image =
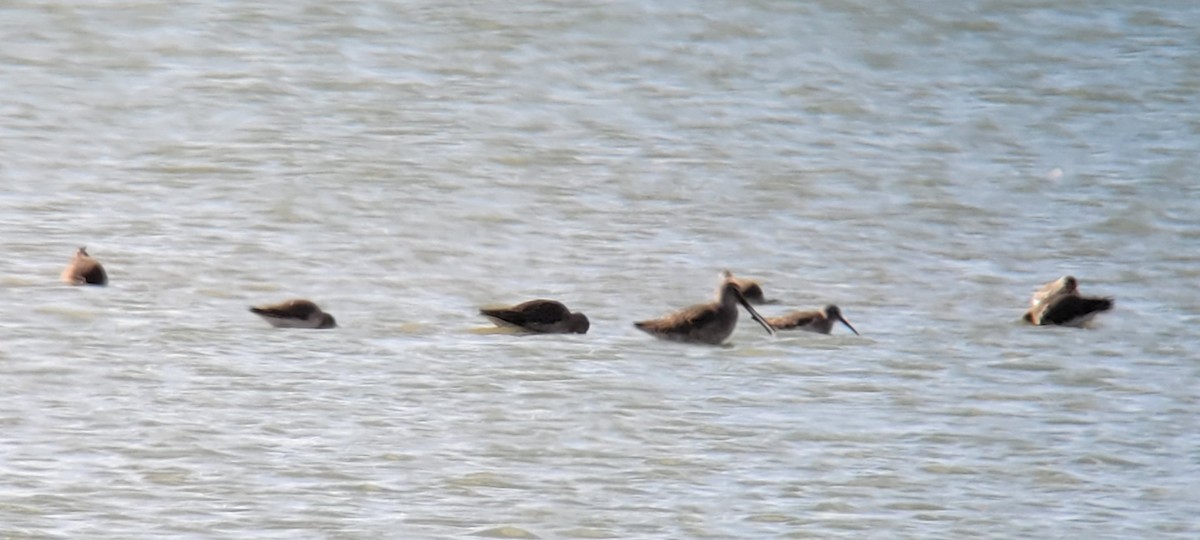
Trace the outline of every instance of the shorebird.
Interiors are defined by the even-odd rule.
[[[293,299],[276,304],[251,307],[249,311],[258,315],[274,327],[281,328],[306,328],[325,329],[337,327],[336,322],[333,316],[324,312],[313,302],[302,299]]]
[[[782,316],[767,318],[768,323],[777,330],[801,330],[825,334],[830,334],[835,322],[839,321],[849,328],[855,335],[859,335],[855,328],[843,317],[838,306],[830,304],[819,310],[807,311],[795,311]]]
[[[1073,294],[1077,292],[1077,280],[1073,276],[1067,275],[1039,287],[1033,294],[1030,301],[1030,311],[1036,309],[1049,298],[1062,294]]]
[[[1023,315],[1023,320],[1033,325],[1054,325],[1082,327],[1098,314],[1112,309],[1114,302],[1113,298],[1099,297],[1084,297],[1079,294],[1077,280],[1072,276],[1065,276],[1042,286],[1032,296],[1030,309]]]
[[[542,333],[571,333],[586,334],[590,326],[588,318],[582,313],[573,313],[563,304],[554,300],[536,299],[509,307],[488,309],[481,309],[480,314],[488,318],[498,326],[519,328],[529,332]]]
[[[657,319],[635,322],[635,327],[661,339],[682,342],[711,344],[716,345],[725,341],[732,333],[737,323],[739,302],[750,313],[751,317],[772,335],[776,332],[767,322],[750,304],[727,271],[722,273],[722,281],[715,301],[691,306]]]
[[[80,247],[72,260],[64,270],[61,275],[62,280],[66,283],[73,285],[98,285],[102,286],[107,284],[107,275],[102,265],[88,254],[85,247]]]
[[[724,270],[721,274],[722,278],[726,280],[731,281],[738,285],[740,291],[745,299],[751,303],[756,304],[760,304],[773,303],[764,298],[764,294],[760,284],[757,280],[735,277],[729,270]]]

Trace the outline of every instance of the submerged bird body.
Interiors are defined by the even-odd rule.
[[[108,280],[105,270],[102,265],[88,254],[85,247],[80,247],[72,260],[64,270],[61,275],[62,280],[66,283],[73,285],[106,285]]]
[[[1037,325],[1054,325],[1078,327],[1082,327],[1092,320],[1096,315],[1112,309],[1114,302],[1112,298],[1092,297],[1085,297],[1075,294],[1064,294],[1049,299],[1044,302],[1040,309],[1032,310],[1024,315],[1024,321]]]
[[[800,330],[825,334],[830,334],[835,322],[841,322],[851,330],[855,335],[859,335],[857,331],[842,315],[839,308],[835,305],[828,305],[820,310],[806,311],[796,311],[782,316],[767,318],[768,323],[777,330]]]
[[[274,327],[281,328],[300,328],[327,329],[336,327],[336,322],[333,316],[324,312],[313,302],[301,299],[295,299],[276,304],[251,307],[249,310],[262,318]]]
[[[530,332],[541,333],[571,333],[586,334],[590,327],[589,319],[582,313],[573,313],[562,303],[550,300],[538,299],[504,308],[481,309],[480,314],[488,318],[498,326],[519,328]]]
[[[1086,297],[1079,294],[1077,280],[1072,276],[1064,276],[1039,288],[1032,296],[1030,309],[1023,315],[1023,320],[1034,325],[1053,325],[1081,327],[1087,324],[1098,314],[1112,309],[1114,302],[1113,298],[1099,297]]]
[[[738,317],[738,304],[744,306],[754,319],[767,330],[769,334],[774,334],[774,330],[754,309],[743,296],[737,283],[727,277],[723,281],[716,301],[691,306],[657,319],[634,322],[635,327],[660,339],[690,343],[719,344],[725,341],[735,329]]]

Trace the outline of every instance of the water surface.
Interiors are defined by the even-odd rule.
[[[1197,340],[1200,219],[1195,95],[1200,91],[1200,8],[1190,3],[999,1],[891,3],[696,0],[683,2],[405,2],[9,3],[0,8],[0,333],[0,533],[11,538],[298,538],[1195,538],[1198,532]],[[722,268],[762,280],[774,314],[836,302],[863,335],[766,334],[744,323],[724,348],[653,341],[629,323],[709,298]],[[1117,297],[1117,308],[1088,330],[1024,327],[1018,320],[1033,288],[1069,272],[1086,292]],[[557,298],[592,318],[589,335],[520,337],[486,331],[479,305]],[[330,332],[274,330],[246,311],[247,305],[307,296],[335,314],[343,328]],[[56,276],[79,244],[107,265],[111,287],[65,288]]]

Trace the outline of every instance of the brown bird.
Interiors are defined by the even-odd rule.
[[[830,334],[835,322],[839,321],[849,328],[855,335],[859,335],[855,328],[843,317],[838,306],[830,304],[819,310],[807,311],[795,311],[782,316],[767,318],[768,323],[777,330],[801,330],[825,334]]]
[[[751,279],[734,277],[728,270],[724,270],[721,275],[723,279],[729,280],[737,284],[744,298],[751,303],[756,304],[761,304],[774,303],[765,299],[763,289],[758,281]]]
[[[529,332],[540,333],[571,333],[586,334],[590,327],[589,319],[582,313],[573,313],[563,304],[554,300],[536,299],[509,307],[480,309],[480,314],[485,316],[498,326],[518,328]]]
[[[1030,301],[1030,310],[1038,309],[1043,302],[1052,297],[1062,294],[1073,294],[1077,292],[1077,279],[1068,275],[1047,283],[1038,288],[1033,294]]]
[[[85,247],[80,247],[72,260],[61,274],[61,279],[66,283],[73,285],[106,285],[108,280],[105,270],[99,262],[88,254]]]
[[[1114,299],[1106,297],[1087,297],[1079,295],[1077,280],[1072,276],[1065,276],[1044,285],[1035,292],[1031,299],[1031,307],[1022,317],[1024,321],[1036,325],[1054,325],[1082,327],[1098,314],[1113,309]]]
[[[680,342],[712,344],[716,345],[725,341],[732,333],[737,324],[739,303],[750,313],[751,317],[772,335],[776,332],[751,305],[743,295],[739,287],[727,272],[722,273],[722,281],[715,301],[709,303],[694,305],[657,319],[635,322],[635,327],[661,339]]]
[[[313,302],[302,299],[293,299],[276,304],[251,307],[249,311],[258,315],[274,327],[281,328],[304,328],[327,329],[337,327],[336,322],[333,316],[324,312]]]

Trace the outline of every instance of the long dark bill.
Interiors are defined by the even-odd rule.
[[[839,315],[838,319],[853,332],[856,336],[860,336],[860,335],[854,327],[843,317]]]
[[[737,288],[734,288],[738,301],[750,314],[753,319],[757,322],[771,335],[775,335],[776,331],[752,306],[745,298]]]

